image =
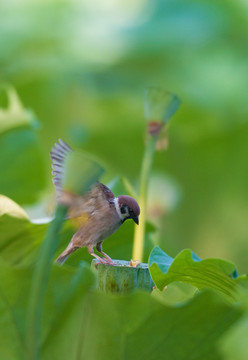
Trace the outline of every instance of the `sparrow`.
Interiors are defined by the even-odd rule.
[[[113,261],[102,249],[102,244],[105,239],[111,235],[128,219],[132,219],[138,225],[139,221],[140,207],[134,198],[126,195],[115,197],[111,190],[105,185],[100,182],[95,183],[86,194],[82,196],[77,194],[72,193],[63,189],[62,185],[62,181],[64,174],[64,162],[69,152],[74,151],[65,142],[59,139],[59,142],[55,144],[50,153],[52,164],[52,169],[53,181],[56,191],[56,197],[57,203],[68,207],[66,219],[71,219],[72,224],[77,230],[66,248],[56,260],[57,263],[62,264],[67,260],[68,256],[80,248],[87,247],[89,254],[97,259],[100,263],[115,265]],[[101,257],[94,253],[94,247],[103,256]]]

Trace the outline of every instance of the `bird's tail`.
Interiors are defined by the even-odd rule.
[[[78,247],[74,247],[70,246],[70,243],[68,246],[61,254],[56,260],[55,262],[61,265],[64,264],[64,263],[67,259],[71,253],[72,253],[78,249]]]

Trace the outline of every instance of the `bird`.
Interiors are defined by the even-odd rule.
[[[94,183],[87,193],[83,195],[79,195],[65,190],[62,185],[65,169],[64,163],[67,156],[73,150],[67,143],[59,139],[52,149],[50,155],[52,162],[52,168],[53,182],[56,192],[56,199],[58,204],[64,205],[68,207],[66,218],[71,220],[72,223],[77,230],[71,239],[67,247],[56,260],[57,263],[62,265],[73,252],[83,247],[87,247],[89,254],[96,258],[98,263],[114,265],[114,261],[102,249],[102,245],[103,241],[115,232],[127,219],[132,219],[138,226],[139,222],[140,208],[135,199],[127,195],[122,195],[115,197],[112,191],[105,185],[98,181]],[[102,256],[95,254],[94,247]]]

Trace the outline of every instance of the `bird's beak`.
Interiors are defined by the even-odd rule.
[[[139,218],[140,217],[136,216],[132,218],[134,222],[138,225],[139,225]]]

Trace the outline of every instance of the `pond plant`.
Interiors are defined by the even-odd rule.
[[[146,140],[137,198],[141,208],[140,225],[134,231],[134,241],[124,233],[116,235],[115,241],[107,240],[114,251],[119,236],[123,257],[130,259],[125,261],[119,256],[114,265],[98,264],[95,259],[90,267],[89,261],[78,261],[76,265],[66,264],[60,266],[53,261],[72,232],[70,221],[65,221],[67,206],[60,205],[56,208],[54,219],[49,223],[38,224],[31,221],[22,207],[12,200],[12,196],[21,203],[24,196],[31,203],[37,201],[43,180],[42,169],[45,165],[42,161],[42,153],[37,135],[38,123],[33,114],[25,109],[13,88],[7,87],[8,106],[0,111],[0,133],[1,171],[0,188],[3,193],[0,197],[0,342],[0,359],[24,359],[137,359],[247,359],[246,335],[248,327],[247,304],[248,284],[246,275],[238,276],[236,266],[231,262],[218,258],[200,259],[191,249],[183,249],[174,259],[157,246],[148,249],[149,255],[148,265],[143,263],[146,249],[145,236],[151,226],[148,222],[146,211],[148,186],[156,145],[168,122],[180,104],[178,97],[165,90],[152,87],[147,90],[145,96]],[[67,161],[64,186],[74,193],[85,194],[91,185],[102,176],[103,167],[94,161],[82,161],[81,157],[71,155]],[[127,180],[113,182],[113,189],[119,187],[131,195],[135,192]],[[21,173],[24,165],[20,160],[20,153],[28,166],[26,177],[17,185],[14,175]],[[30,176],[32,165],[36,175]],[[131,244],[127,251],[125,245]]]

